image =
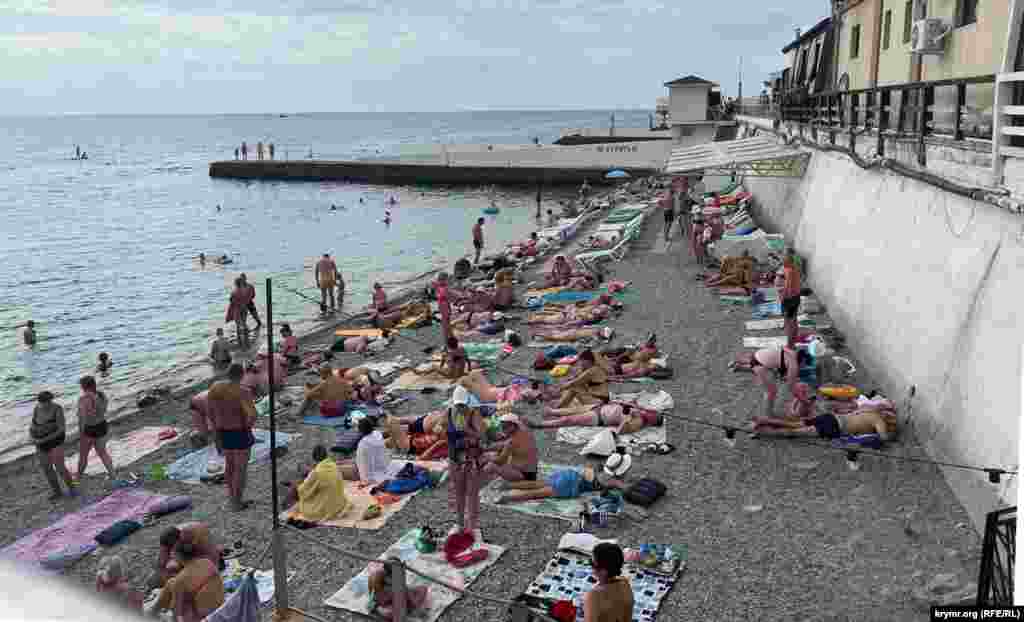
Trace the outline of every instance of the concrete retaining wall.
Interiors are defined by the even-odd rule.
[[[383,162],[274,161],[250,161],[224,161],[210,163],[209,176],[219,178],[312,181],[331,180],[388,184],[463,185],[477,186],[487,184],[514,186],[535,186],[539,183],[549,186],[560,185],[579,185],[586,179],[593,185],[603,183],[607,167],[576,168],[484,166],[453,166]],[[656,174],[657,170],[648,168],[624,168],[635,178]]]
[[[1015,470],[1018,463],[1017,439],[1021,405],[1021,345],[1024,340],[1024,219],[992,206],[949,194],[932,186],[887,172],[862,170],[843,155],[814,152],[803,180],[745,179],[745,183],[755,196],[755,215],[766,229],[783,233],[805,259],[811,286],[828,308],[830,315],[886,394],[902,402],[912,385],[917,387],[913,407],[914,433],[934,459]],[[1016,482],[991,485],[984,474],[945,468],[947,480],[978,526],[1003,494],[1015,505]],[[883,466],[865,466],[865,476],[876,477]]]

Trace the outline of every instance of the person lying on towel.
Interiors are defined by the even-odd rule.
[[[584,427],[615,427],[615,434],[632,434],[646,427],[664,426],[664,416],[657,412],[636,407],[629,404],[603,403],[586,406],[575,406],[559,409],[546,409],[544,415],[551,418],[531,425],[538,428]]]
[[[526,480],[509,483],[510,492],[500,497],[497,502],[502,504],[555,498],[566,499],[577,498],[583,494],[614,488],[619,489],[626,489],[626,483],[616,479],[610,479],[603,482],[598,481],[594,468],[588,466],[580,470],[570,468],[554,470],[545,480]]]
[[[787,408],[787,416],[783,418],[755,417],[751,430],[759,436],[819,436],[826,439],[835,439],[845,435],[877,434],[882,441],[889,441],[895,438],[897,431],[897,419],[895,410],[887,407],[870,406],[865,409],[858,409],[848,414],[828,413],[817,415],[813,405],[809,387],[804,383],[798,383],[794,390],[794,400]]]
[[[188,522],[167,529],[161,534],[157,568],[159,579],[159,585],[163,586],[167,580],[176,575],[182,568],[182,564],[174,556],[175,547],[180,543],[186,543],[190,544],[195,555],[209,560],[219,569],[222,565],[223,547],[215,543],[211,536],[209,528],[204,522]]]
[[[602,304],[594,305],[583,304],[579,306],[575,305],[564,307],[555,307],[532,313],[528,315],[527,324],[569,325],[574,324],[583,325],[592,324],[608,318],[612,310],[611,306]]]
[[[583,370],[570,380],[557,386],[561,396],[558,400],[557,407],[562,408],[578,403],[588,405],[604,402],[609,400],[608,376],[606,371],[596,364],[596,358],[594,352],[589,349],[580,354],[578,361]]]
[[[563,328],[547,327],[543,326],[530,331],[532,337],[537,340],[551,342],[573,342],[588,339],[594,339],[605,336],[603,331],[612,330],[608,327],[593,327]]]
[[[312,450],[313,466],[306,469],[301,481],[290,484],[286,500],[286,507],[291,507],[297,503],[297,510],[304,520],[314,522],[320,522],[329,520],[344,513],[351,506],[345,492],[343,479],[336,460],[329,456],[325,446],[318,445]]]
[[[429,303],[410,302],[402,306],[395,308],[389,308],[384,311],[379,311],[372,316],[371,323],[373,327],[381,329],[393,329],[406,318],[417,318],[425,320],[429,320],[431,313],[431,309]]]
[[[498,403],[514,401],[519,398],[529,401],[535,401],[542,396],[539,387],[523,388],[513,385],[498,387],[490,383],[485,376],[483,370],[478,369],[470,372],[458,381],[458,385],[466,389],[482,403]]]
[[[431,412],[423,416],[397,417],[388,417],[385,426],[389,433],[388,448],[405,452],[414,452],[419,459],[428,460],[443,458],[447,456],[447,412],[443,410]]]

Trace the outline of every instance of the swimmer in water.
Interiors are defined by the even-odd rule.
[[[101,352],[98,357],[97,372],[105,372],[109,371],[112,367],[113,363],[109,356],[109,354],[105,352]]]
[[[383,221],[386,226],[390,226],[390,225],[392,221],[390,211],[386,210],[385,215],[385,217]]]
[[[206,258],[205,253],[200,252],[198,259],[201,266],[205,266],[206,262]]]
[[[359,202],[361,204],[365,203],[364,202],[364,198],[362,197],[360,197]]]
[[[34,346],[37,341],[37,335],[35,329],[35,324],[33,320],[29,320],[26,324],[26,327],[23,333],[23,339],[26,346]]]
[[[217,212],[220,212],[221,210],[222,209],[220,204],[219,203],[216,207]]]
[[[333,204],[332,204],[330,208],[330,211],[335,211],[337,210],[337,206]]]

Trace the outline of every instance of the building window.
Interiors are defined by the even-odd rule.
[[[960,27],[975,23],[977,20],[977,8],[978,0],[958,0],[957,5],[957,15],[956,26]]]
[[[821,43],[817,43],[815,47],[812,64],[811,65],[809,80],[813,82],[817,75],[818,70],[818,66],[820,61]]]
[[[850,46],[850,58],[855,59],[859,57],[860,37],[861,28],[859,24],[852,26]]]
[[[908,0],[905,6],[905,10],[903,32],[903,43],[910,43],[911,37],[913,18],[913,0]]]
[[[882,46],[884,50],[888,50],[890,48],[891,34],[892,12],[891,10],[886,10],[884,15],[883,32],[883,39]]]

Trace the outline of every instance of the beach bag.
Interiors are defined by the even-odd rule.
[[[662,483],[652,478],[643,478],[630,485],[624,493],[623,497],[627,502],[644,507],[649,507],[667,493],[667,487]]]
[[[131,520],[123,520],[115,523],[95,536],[96,542],[103,546],[112,546],[117,544],[142,527],[141,523]]]
[[[394,494],[408,494],[430,486],[431,479],[428,471],[421,467],[415,467],[414,475],[410,478],[401,478],[389,480],[380,486],[380,489],[386,492]]]

